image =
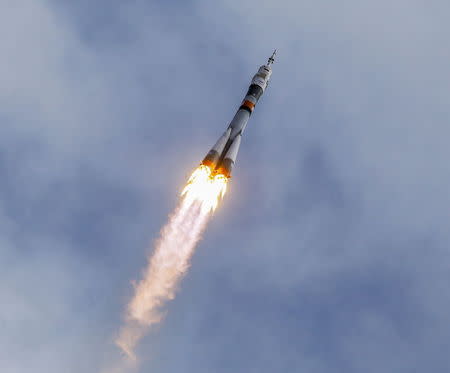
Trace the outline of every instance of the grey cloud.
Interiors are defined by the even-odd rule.
[[[105,361],[116,357],[111,341],[130,290],[129,282],[142,269],[149,245],[175,202],[177,189],[231,117],[255,68],[276,47],[280,50],[271,84],[249,123],[230,190],[199,248],[177,299],[170,303],[166,322],[141,345],[142,371],[241,371],[250,372],[297,371],[447,371],[448,312],[449,176],[447,161],[449,74],[446,64],[449,29],[444,16],[449,10],[445,3],[344,1],[339,3],[246,1],[171,3],[68,3],[17,1],[5,3],[0,20],[4,58],[0,63],[0,162],[2,307],[1,318],[2,369],[9,372],[38,371],[98,371]]]

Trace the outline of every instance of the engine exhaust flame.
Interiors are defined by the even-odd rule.
[[[135,287],[134,295],[128,305],[124,324],[115,342],[130,359],[135,359],[134,351],[139,341],[146,333],[150,327],[159,323],[164,316],[163,308],[166,302],[174,298],[179,282],[188,270],[195,247],[208,223],[209,218],[226,191],[227,179],[224,175],[214,175],[208,166],[201,165],[193,172],[181,194],[182,197],[178,206],[170,217],[168,223],[164,226],[156,243],[154,251],[143,274],[143,277]]]
[[[206,211],[214,211],[216,208],[220,199],[225,195],[227,186],[227,178],[221,174],[213,174],[210,168],[205,165],[201,165],[193,172],[181,194],[188,202],[201,201],[202,209]]]

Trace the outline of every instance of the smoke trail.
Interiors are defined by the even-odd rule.
[[[130,358],[135,359],[134,350],[137,344],[151,326],[160,322],[164,315],[162,308],[166,302],[174,298],[178,283],[187,270],[196,245],[209,219],[210,211],[203,208],[202,201],[185,198],[180,201],[178,206],[170,217],[168,222],[162,229],[153,254],[150,258],[142,279],[136,286],[134,295],[127,307],[126,322],[119,334],[116,343]]]
[[[143,277],[135,287],[134,295],[128,305],[124,325],[121,329],[115,342],[126,354],[131,360],[135,360],[134,349],[150,327],[160,322],[164,315],[163,308],[166,302],[174,298],[178,283],[187,270],[196,245],[205,229],[212,211],[216,208],[219,201],[225,194],[228,180],[224,175],[213,173],[209,166],[201,165],[192,173],[182,193],[182,198],[166,225],[162,229],[154,251],[143,274]]]

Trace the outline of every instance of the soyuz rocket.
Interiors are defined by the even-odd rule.
[[[258,101],[266,89],[272,73],[271,65],[275,62],[276,49],[266,64],[260,67],[258,71],[254,76],[252,80],[246,95],[242,103],[225,132],[218,140],[202,161],[202,165],[208,166],[213,172],[213,174],[221,174],[230,179],[240,146],[242,136],[248,121]]]

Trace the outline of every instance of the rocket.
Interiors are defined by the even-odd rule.
[[[237,156],[241,142],[242,135],[246,127],[248,121],[258,101],[263,94],[269,82],[272,72],[271,65],[275,62],[276,49],[266,64],[260,67],[258,71],[254,76],[249,87],[246,95],[228,127],[202,161],[202,165],[208,166],[213,172],[213,174],[223,174],[226,178],[230,178]]]

